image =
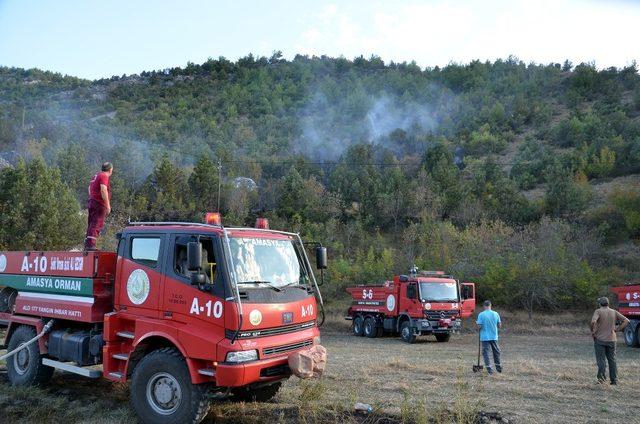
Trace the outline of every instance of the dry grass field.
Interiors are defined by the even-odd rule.
[[[475,374],[470,370],[477,356],[477,337],[468,329],[446,343],[437,343],[430,337],[421,338],[415,345],[407,345],[394,336],[374,340],[350,336],[348,324],[337,315],[331,317],[323,334],[323,343],[329,351],[329,362],[324,377],[317,381],[303,381],[293,378],[288,381],[272,403],[240,403],[217,400],[207,418],[207,423],[258,423],[262,422],[305,423],[338,422],[367,423],[462,423],[485,422],[484,413],[505,418],[501,422],[530,423],[619,423],[640,423],[637,398],[640,391],[640,349],[632,349],[619,342],[618,351],[620,382],[618,386],[598,385],[595,381],[595,363],[592,344],[585,326],[586,316],[567,315],[535,318],[531,323],[523,317],[504,314],[505,327],[501,340],[505,373],[498,375]],[[130,423],[137,422],[128,405],[128,388],[57,372],[49,387],[14,390],[8,386],[4,364],[0,364],[0,422]],[[352,414],[354,402],[370,403],[375,411],[366,417]]]

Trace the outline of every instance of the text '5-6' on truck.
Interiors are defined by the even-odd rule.
[[[117,253],[101,251],[77,252],[44,252],[28,251],[0,252],[0,324],[7,326],[4,348],[9,381],[15,386],[38,385],[52,377],[54,368],[92,378],[102,377],[113,382],[130,382],[131,404],[144,423],[188,423],[201,421],[208,413],[211,398],[227,396],[248,400],[266,400],[274,396],[282,382],[292,374],[291,358],[312,359],[313,377],[321,374],[322,368],[315,369],[314,357],[323,367],[326,351],[320,345],[318,315],[324,318],[321,295],[303,243],[298,234],[269,230],[267,220],[259,217],[256,228],[228,228],[221,225],[220,214],[208,214],[204,223],[130,223],[118,236]],[[316,248],[316,265],[322,271],[326,266],[326,249],[318,244]]]
[[[629,325],[626,326],[624,330],[624,336],[625,344],[630,347],[640,347],[640,285],[636,284],[610,288],[612,289],[610,290],[617,294],[618,300],[618,308],[620,313],[630,320]]]
[[[397,334],[407,343],[413,343],[418,335],[435,335],[438,342],[448,342],[451,334],[460,328],[462,318],[468,318],[473,314],[475,307],[475,285],[471,283],[462,283],[440,271],[419,271],[414,267],[408,275],[395,276],[393,280],[378,286],[370,285],[360,285],[345,289],[352,295],[352,303],[345,318],[353,321],[352,329],[355,336],[380,337],[386,332]]]

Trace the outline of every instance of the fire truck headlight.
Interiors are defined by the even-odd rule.
[[[238,363],[256,360],[258,359],[258,355],[257,350],[250,350],[248,351],[239,351],[229,352],[226,357],[226,362],[234,363]]]

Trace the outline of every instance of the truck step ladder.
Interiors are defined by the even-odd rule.
[[[134,333],[133,332],[125,331],[120,331],[116,333],[116,335],[122,338],[130,339],[134,339],[135,337]]]
[[[215,377],[216,374],[214,369],[199,369],[198,371],[198,375],[199,374],[211,377]]]
[[[124,361],[127,361],[129,358],[129,354],[125,353],[117,353],[112,355],[112,358]]]
[[[122,379],[123,375],[122,373],[118,372],[110,372],[109,375],[111,377],[120,380],[118,379]]]
[[[48,358],[42,358],[42,364],[50,367],[91,378],[98,378],[102,376],[102,371],[80,367],[71,364],[53,360]]]

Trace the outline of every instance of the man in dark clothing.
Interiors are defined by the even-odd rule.
[[[594,343],[596,359],[598,368],[597,377],[600,383],[606,382],[606,373],[607,361],[609,366],[609,376],[611,385],[617,384],[616,341],[616,331],[621,331],[629,324],[629,320],[617,311],[609,308],[609,301],[607,297],[602,297],[598,299],[599,308],[594,313],[590,325]],[[617,321],[621,323],[616,327]]]
[[[89,186],[88,209],[88,225],[85,242],[85,250],[96,250],[96,246],[97,238],[104,226],[105,217],[111,212],[110,200],[111,196],[110,187],[110,177],[113,172],[113,166],[109,161],[102,164],[102,171],[96,174],[92,179]]]

